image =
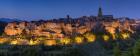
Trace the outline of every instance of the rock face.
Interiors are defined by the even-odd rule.
[[[90,32],[96,30],[96,31],[104,29],[102,30],[106,30],[104,31],[108,32],[112,34],[116,33],[117,29],[120,32],[122,32],[126,30],[132,32],[133,32],[133,31],[130,26],[131,26],[130,21],[128,20],[124,20],[126,21],[122,22],[116,19],[112,19],[112,20],[110,19],[109,21],[105,20],[96,21],[98,20],[90,17],[86,17],[85,19],[83,18],[74,19],[64,20],[58,20],[60,19],[53,21],[54,20],[50,21],[49,20],[47,21],[42,21],[26,22],[21,22],[17,23],[17,22],[8,23],[8,24],[5,28],[4,32],[8,35],[13,35],[28,34],[36,36],[45,36],[49,37],[51,35],[59,37],[64,37],[64,35],[72,35],[74,33],[79,34],[83,34],[87,32]]]

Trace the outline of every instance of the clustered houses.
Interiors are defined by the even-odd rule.
[[[102,22],[103,26],[104,26],[106,31],[112,34],[116,33],[116,30],[118,30],[118,32],[130,31],[131,33],[135,33],[134,32],[131,27],[131,22],[130,21],[132,20],[128,21],[130,20],[126,20],[122,22],[118,20],[115,20],[111,22]]]
[[[26,34],[36,36],[43,36],[48,37],[52,36],[55,37],[59,37],[61,38],[66,36],[67,37],[72,37],[77,35],[78,34],[83,34],[87,32],[94,32],[96,33],[98,31],[102,31],[102,32],[104,31],[109,33],[113,35],[114,34],[118,32],[122,32],[127,31],[134,33],[134,31],[132,29],[133,25],[135,22],[134,20],[126,18],[124,20],[116,19],[113,18],[113,15],[102,15],[102,10],[103,9],[99,8],[98,16],[89,16],[91,17],[84,16],[79,18],[75,18],[73,19],[69,17],[71,16],[67,15],[67,18],[64,18],[49,20],[44,21],[46,20],[35,21],[27,22],[26,21],[20,22],[14,22],[8,23],[8,24],[5,28],[5,30],[4,30],[7,35],[17,35]]]
[[[64,21],[58,20],[58,22],[50,21],[39,21],[25,22],[26,21],[20,22],[14,22],[8,23],[8,24],[5,28],[5,30],[4,30],[7,35],[17,35],[24,34],[28,34],[36,36],[44,36],[49,37],[50,35],[58,37],[64,37],[64,35],[67,36],[65,35],[71,36],[69,35],[73,35],[73,33],[78,34],[84,34],[86,32],[92,31],[90,30],[93,28],[94,24],[95,23],[91,21],[83,23],[78,20],[77,19],[74,23],[74,19],[69,19],[72,20],[71,22],[69,21],[65,23]]]
[[[113,19],[113,18],[109,20],[96,20],[99,18],[91,17],[80,17],[82,18],[74,19],[68,19],[70,20],[65,19],[61,20],[63,19],[54,20],[42,21],[44,20],[40,21],[24,22],[26,21],[20,22],[16,22],[8,23],[8,24],[5,28],[5,33],[8,35],[13,35],[28,34],[36,36],[44,36],[49,37],[51,35],[57,37],[61,37],[59,38],[66,36],[71,36],[77,34],[83,34],[87,32],[90,32],[95,30],[98,31],[96,30],[100,30],[102,29],[107,31],[105,32],[108,32],[112,34],[116,33],[116,29],[117,30],[120,32],[127,31],[125,30],[132,32],[133,34],[133,31],[130,26],[131,26],[131,25],[130,21],[132,20],[124,20],[122,23],[121,21],[117,19]],[[98,27],[99,26],[101,27]]]

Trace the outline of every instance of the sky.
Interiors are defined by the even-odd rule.
[[[84,16],[88,16],[92,15],[96,16],[97,15],[99,6],[101,6],[103,10],[103,14],[106,15],[114,15],[114,17],[125,17],[136,18],[140,18],[140,0],[0,0],[0,18],[15,18],[25,20],[34,20],[43,19],[47,19],[62,18],[67,16],[65,15],[69,15],[74,18]]]

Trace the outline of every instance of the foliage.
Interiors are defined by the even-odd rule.
[[[113,52],[114,56],[121,56],[121,51],[118,45],[113,48]]]
[[[25,56],[39,56],[40,55],[38,50],[34,48],[27,48],[23,50],[22,55]]]
[[[127,48],[129,49],[125,51],[121,56],[134,56],[133,51],[133,49],[131,48]]]
[[[135,45],[133,49],[134,56],[140,56],[140,38],[135,44]]]
[[[81,51],[79,49],[75,48],[72,49],[70,48],[65,51],[67,54],[66,56],[83,56]]]

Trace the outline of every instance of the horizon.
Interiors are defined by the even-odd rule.
[[[1,0],[0,5],[0,18],[12,18],[12,19],[14,18],[22,20],[37,20],[42,19],[47,20],[52,19],[63,18],[67,15],[69,15],[73,18],[75,18],[83,16],[97,16],[99,6],[101,5],[101,6],[103,10],[103,14],[106,15],[112,15],[116,18],[121,17],[127,17],[136,19],[134,18],[140,18],[139,15],[140,11],[138,10],[140,10],[140,6],[138,6],[140,1],[136,0],[123,0],[125,1],[117,0],[118,1],[110,0],[87,0],[89,1],[81,0],[75,0],[77,1],[71,0],[58,0],[60,1],[52,0],[35,0],[37,1],[30,0],[26,1],[28,0],[19,0],[21,1],[15,0]]]

